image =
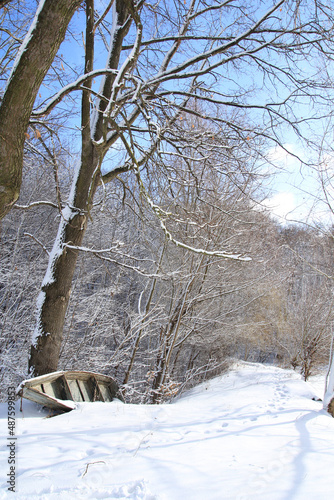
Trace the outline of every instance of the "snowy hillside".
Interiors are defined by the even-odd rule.
[[[0,499],[97,499],[234,500],[259,499],[270,500],[307,499],[328,500],[333,498],[334,442],[334,419],[323,411],[321,402],[313,401],[314,389],[302,381],[294,372],[256,364],[240,363],[230,372],[191,391],[172,404],[157,406],[141,405],[125,405],[120,402],[79,404],[75,411],[52,418],[44,418],[46,413],[30,402],[23,401],[23,413],[17,412],[17,451],[16,494],[7,490],[6,475],[8,471],[7,422],[7,404],[1,404],[1,431],[2,441],[0,469],[2,473]]]

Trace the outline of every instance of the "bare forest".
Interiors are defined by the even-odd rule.
[[[329,363],[334,313],[333,228],[326,222],[280,223],[263,206],[279,168],[271,158],[275,147],[293,156],[291,142],[298,143],[304,154],[297,158],[300,170],[316,172],[319,190],[314,198],[332,211],[331,123],[333,110],[332,56],[334,52],[333,14],[329,1],[255,1],[248,4],[235,0],[195,0],[33,1],[0,1],[0,377],[2,390],[28,377],[62,369],[90,370],[110,375],[118,380],[128,401],[157,403],[168,400],[187,388],[227,370],[232,359],[270,363],[299,370],[305,380]]]

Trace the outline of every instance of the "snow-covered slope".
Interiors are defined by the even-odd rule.
[[[144,405],[125,405],[120,402],[79,404],[76,411],[52,418],[45,418],[45,413],[27,401],[23,401],[23,413],[17,412],[16,493],[7,490],[8,456],[7,404],[1,404],[1,487],[0,498],[37,499],[97,499],[234,500],[259,499],[270,500],[305,499],[328,500],[334,498],[334,419],[322,410],[322,403],[313,401],[314,390],[293,372],[256,364],[240,363],[230,372],[196,388],[171,404],[158,406]]]

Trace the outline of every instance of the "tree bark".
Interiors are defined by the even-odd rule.
[[[36,376],[55,371],[57,367],[62,340],[64,322],[70,296],[72,280],[78,256],[79,249],[66,248],[68,244],[75,247],[81,246],[87,225],[87,220],[90,202],[97,185],[97,180],[92,178],[98,163],[98,158],[92,147],[89,155],[86,147],[85,151],[86,155],[82,160],[78,177],[75,183],[75,189],[78,194],[74,200],[75,209],[65,209],[62,213],[62,218],[53,250],[50,257],[49,267],[41,289],[41,307],[38,315],[35,333],[35,341],[32,345],[29,362],[29,370]]]
[[[0,107],[0,220],[8,213],[18,198],[20,191],[22,175],[24,142],[33,106],[37,93],[44,78],[52,63],[61,43],[64,39],[67,27],[72,17],[82,0],[46,0],[41,2],[35,17],[16,58]]]

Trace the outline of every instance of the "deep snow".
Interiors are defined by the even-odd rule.
[[[322,398],[322,380],[319,389],[303,382],[295,372],[257,364],[237,363],[230,372],[201,385],[170,404],[157,406],[124,404],[120,402],[78,404],[75,411],[52,418],[45,418],[48,413],[32,403],[24,400],[22,414],[17,403],[16,493],[7,490],[8,452],[7,404],[0,404],[0,419],[2,442],[0,458],[1,481],[0,499],[105,499],[232,500],[261,499],[270,500],[307,499],[328,500],[334,498],[334,420],[322,408],[322,403],[311,399],[316,394]]]

